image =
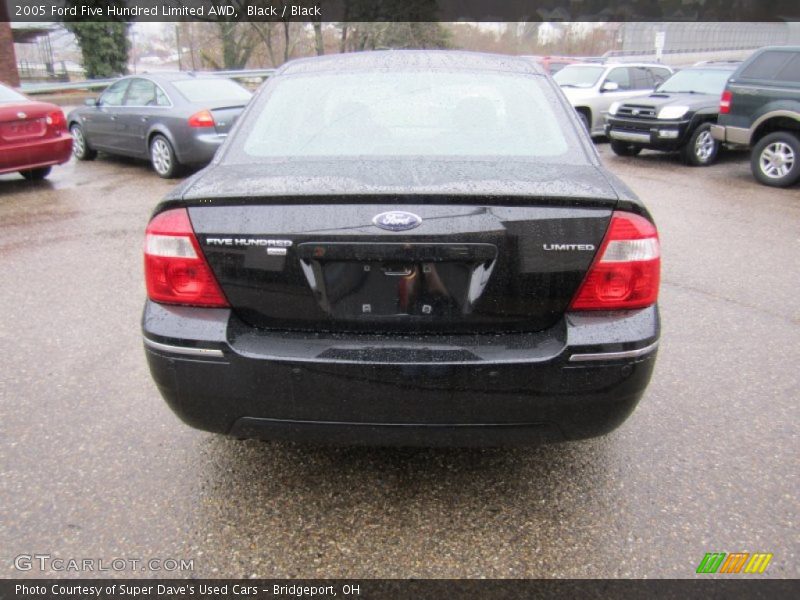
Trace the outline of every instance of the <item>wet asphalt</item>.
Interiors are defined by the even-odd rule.
[[[29,183],[14,175],[0,177],[0,577],[79,576],[72,571],[15,571],[14,556],[37,553],[65,559],[194,559],[193,571],[126,570],[94,574],[139,577],[691,577],[706,552],[773,552],[765,577],[798,577],[800,547],[798,401],[800,389],[800,187],[779,191],[754,182],[745,154],[731,154],[706,170],[684,167],[676,157],[647,152],[636,158],[619,158],[599,144],[605,163],[645,199],[660,226],[663,248],[662,341],[653,381],[637,410],[620,429],[601,439],[524,449],[457,450],[320,448],[228,439],[187,428],[169,411],[149,378],[138,326],[143,297],[141,245],[148,214],[172,184],[157,178],[144,163],[108,158],[56,168],[47,182]]]

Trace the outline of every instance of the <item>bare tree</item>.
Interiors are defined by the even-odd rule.
[[[266,48],[269,61],[273,67],[279,65],[276,59],[275,46],[275,31],[279,24],[271,22],[249,22],[250,25],[261,40]]]
[[[316,54],[320,56],[325,54],[324,41],[322,30],[322,23],[316,20],[313,24],[315,42],[315,46]]]

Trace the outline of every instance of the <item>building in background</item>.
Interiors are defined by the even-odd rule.
[[[12,30],[8,22],[2,20],[3,15],[0,15],[0,82],[16,87],[20,84],[16,63]],[[4,7],[4,3],[0,3],[0,8]]]

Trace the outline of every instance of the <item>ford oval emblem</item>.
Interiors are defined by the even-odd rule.
[[[420,217],[412,213],[403,211],[390,211],[376,215],[373,219],[373,224],[383,229],[393,231],[406,231],[418,227],[422,221]]]

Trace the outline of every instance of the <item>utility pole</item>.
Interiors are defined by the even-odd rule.
[[[176,42],[178,58],[179,66],[179,70],[181,71],[183,70],[182,65],[182,52],[180,40],[180,31],[179,24],[175,24],[175,30]]]
[[[135,25],[131,27],[130,33],[132,42],[131,43],[131,50],[133,61],[133,73],[136,74],[137,72],[137,64],[138,60],[137,60],[136,33],[135,28],[134,30]]]

